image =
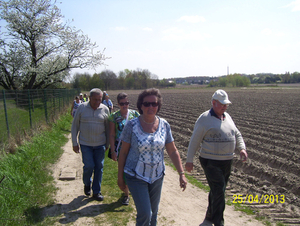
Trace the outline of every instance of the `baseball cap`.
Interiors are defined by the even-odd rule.
[[[79,95],[83,95],[81,92]]]
[[[231,102],[229,101],[227,93],[224,90],[220,89],[216,91],[215,92],[212,96],[212,100],[217,100],[222,104],[231,104]]]

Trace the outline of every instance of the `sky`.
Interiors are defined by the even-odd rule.
[[[104,70],[110,70],[117,74],[125,69],[133,70],[142,69],[147,69],[153,74],[157,75],[159,79],[195,76],[217,76],[236,73],[254,74],[259,73],[266,73],[283,74],[287,72],[300,72],[300,0],[183,0],[67,0],[58,0],[58,6],[66,20],[73,20],[71,25],[79,29],[98,45],[101,52],[105,47],[104,55],[111,58],[105,61],[106,66],[99,66],[96,70],[75,70],[71,73],[99,73]]]

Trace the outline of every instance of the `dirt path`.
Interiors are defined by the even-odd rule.
[[[55,225],[96,225],[93,218],[99,218],[99,208],[97,208],[100,204],[90,200],[83,194],[82,173],[82,167],[81,156],[73,153],[71,139],[63,146],[64,152],[60,159],[53,167],[53,174],[58,189],[55,204],[44,209],[44,215],[57,218]],[[189,183],[186,191],[182,192],[179,187],[178,178],[178,174],[170,167],[166,165],[166,174],[163,187],[158,220],[158,225],[173,226],[210,226],[212,224],[202,223],[205,215],[207,204],[207,193]],[[259,226],[264,224],[241,212],[234,211],[232,206],[226,206],[225,215],[225,221],[226,225],[235,226],[239,226],[254,225]],[[74,177],[74,180],[60,180],[60,176]],[[127,225],[133,226],[136,222],[131,222]]]

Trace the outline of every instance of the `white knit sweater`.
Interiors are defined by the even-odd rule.
[[[187,157],[187,162],[192,162],[196,151],[200,150],[200,156],[207,159],[220,160],[229,160],[233,158],[235,148],[238,148],[238,150],[246,149],[244,141],[240,132],[235,125],[235,124],[229,114],[225,112],[225,119],[221,120],[210,114],[210,109],[199,116],[195,124],[193,133],[190,140]]]

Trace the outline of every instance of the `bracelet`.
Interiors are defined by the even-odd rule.
[[[179,175],[185,174],[183,170],[182,172],[179,173]]]

